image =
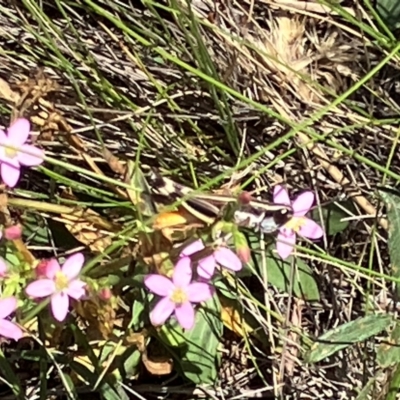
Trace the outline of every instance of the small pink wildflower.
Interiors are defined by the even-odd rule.
[[[20,177],[20,166],[35,166],[39,165],[43,162],[44,152],[35,146],[26,144],[26,142],[30,133],[30,122],[24,118],[19,118],[8,128],[6,133],[2,130],[0,130],[0,160],[1,164],[0,169],[1,176],[4,182],[11,188],[15,187]]]
[[[214,288],[210,285],[204,282],[191,282],[192,278],[192,274],[191,261],[189,257],[181,257],[178,261],[174,269],[172,279],[167,278],[166,276],[155,274],[151,274],[145,277],[144,283],[151,292],[162,297],[151,312],[150,317],[151,323],[156,326],[163,325],[173,312],[179,324],[185,329],[192,329],[195,319],[195,311],[192,303],[199,303],[210,299],[214,293]]]
[[[291,205],[293,209],[293,216],[284,226],[279,229],[279,233],[277,237],[277,251],[282,259],[286,259],[292,253],[296,240],[296,233],[306,238],[313,239],[317,239],[323,237],[323,229],[314,221],[306,217],[305,216],[311,208],[314,201],[314,195],[310,190],[301,194],[292,202],[286,189],[279,185],[274,188],[274,203],[279,204]]]
[[[22,234],[22,229],[20,225],[16,225],[8,227],[4,230],[4,235],[7,240],[15,240],[21,238]]]
[[[204,279],[208,280],[212,278],[214,274],[217,263],[218,264],[227,269],[232,271],[237,272],[241,270],[243,266],[241,261],[237,255],[233,251],[228,248],[220,246],[212,254],[202,259],[198,262],[197,272],[200,277]],[[190,256],[204,249],[205,247],[201,239],[199,239],[188,246],[181,252],[180,256]]]
[[[0,335],[6,338],[12,339],[17,341],[22,338],[23,334],[22,330],[14,323],[6,319],[16,310],[17,306],[17,301],[15,297],[9,297],[7,298],[0,299]]]
[[[46,278],[39,279],[29,284],[25,289],[27,294],[33,298],[41,298],[51,296],[51,307],[54,318],[61,322],[66,318],[69,306],[69,297],[78,300],[84,296],[86,283],[79,279],[78,276],[84,263],[84,257],[82,253],[77,253],[67,258],[62,267],[61,267],[56,259],[50,260],[42,271]]]

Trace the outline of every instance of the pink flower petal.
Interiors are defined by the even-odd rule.
[[[174,285],[170,279],[162,275],[156,274],[149,274],[144,279],[144,283],[147,288],[153,293],[160,296],[169,296],[174,289]]]
[[[212,255],[206,257],[198,262],[197,272],[199,276],[207,280],[211,279],[214,274],[216,265],[216,261],[214,256]]]
[[[15,187],[19,180],[20,176],[20,171],[19,167],[14,166],[10,164],[10,160],[8,158],[7,162],[2,162],[0,168],[1,176],[4,183],[11,188]]]
[[[3,148],[4,150],[4,146],[7,142],[8,144],[8,138],[5,132],[6,131],[4,131],[0,129],[0,148]]]
[[[191,281],[192,277],[191,259],[188,257],[183,257],[178,260],[178,261],[175,266],[172,279],[173,282],[176,287],[184,288],[188,286]]]
[[[314,193],[310,191],[308,191],[301,194],[293,201],[292,206],[294,212],[294,216],[298,216],[300,217],[305,215],[310,209],[311,208],[314,201]]]
[[[164,297],[158,302],[150,313],[150,319],[151,323],[155,326],[158,326],[163,325],[173,312],[175,308],[175,303],[172,302],[168,297]]]
[[[8,268],[6,263],[0,256],[0,277],[4,277],[6,275]]]
[[[26,142],[30,133],[30,123],[28,119],[22,118],[18,118],[7,130],[7,134],[9,139],[9,143],[17,147],[18,147]]]
[[[296,240],[296,236],[293,232],[291,235],[284,235],[280,232],[277,237],[277,239],[276,248],[279,255],[282,259],[286,259],[292,253]]]
[[[318,239],[322,237],[324,233],[323,229],[314,221],[308,218],[304,217],[305,221],[304,225],[301,226],[299,230],[299,234],[304,237],[311,239]]]
[[[204,249],[205,247],[201,239],[199,239],[185,247],[183,251],[181,252],[180,257],[185,256],[189,256]]]
[[[79,274],[81,270],[84,263],[84,257],[82,253],[76,253],[67,258],[62,267],[61,268],[62,272],[71,280],[77,277]]]
[[[6,338],[9,338],[17,341],[22,338],[23,334],[22,330],[15,324],[9,321],[4,319],[0,319],[0,335]]]
[[[186,302],[175,308],[175,315],[177,319],[179,324],[185,329],[188,330],[192,328],[194,324],[195,318],[195,312],[193,307],[191,303],[190,302]]]
[[[80,280],[77,279],[70,282],[68,287],[65,291],[68,295],[69,296],[76,300],[78,300],[82,298],[86,293],[85,289],[86,285],[86,283]]]
[[[193,282],[187,287],[186,291],[188,298],[189,301],[193,303],[197,303],[209,300],[214,294],[215,292],[214,287],[209,284],[201,282]]]
[[[69,298],[67,294],[63,292],[59,292],[61,293],[56,293],[52,295],[51,300],[51,307],[52,313],[54,317],[57,321],[62,322],[66,317],[68,312],[69,304]]]
[[[229,248],[223,247],[219,247],[214,253],[215,260],[221,265],[226,268],[232,271],[236,272],[241,270],[243,266],[241,261],[237,255],[231,250]]]
[[[30,297],[37,298],[46,297],[55,293],[56,289],[55,283],[53,280],[47,279],[40,279],[31,283],[26,287],[25,291]]]
[[[26,145],[21,146],[17,154],[17,156],[19,163],[25,166],[36,166],[41,164],[44,160],[44,151],[32,145],[24,144]]]
[[[17,301],[15,297],[10,297],[6,298],[0,299],[0,319],[3,319],[7,317],[16,310],[17,306]]]
[[[46,264],[44,269],[44,273],[47,278],[53,280],[58,272],[61,270],[58,260],[54,259],[50,259]]]
[[[288,192],[283,186],[279,185],[278,185],[274,187],[273,201],[275,204],[279,204],[290,205],[291,203]]]

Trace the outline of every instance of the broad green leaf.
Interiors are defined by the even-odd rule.
[[[385,191],[380,191],[379,193],[386,205],[389,224],[388,239],[388,243],[391,267],[391,271],[393,276],[400,279],[400,196],[393,192]],[[396,284],[397,295],[400,295],[400,284]]]
[[[318,362],[343,349],[355,343],[363,341],[379,333],[385,329],[388,328],[392,321],[392,316],[379,314],[381,315],[370,315],[362,317],[331,330],[320,336],[307,353],[305,357],[306,362],[313,363]]]
[[[183,333],[183,328],[179,324],[175,318],[173,318],[168,321],[168,323],[163,325],[159,330],[158,335],[161,340],[168,346],[173,347],[180,347],[186,345],[186,341],[185,337]]]
[[[120,374],[125,377],[131,377],[137,375],[139,365],[141,362],[142,353],[138,349],[133,346],[126,348],[124,353],[120,356],[121,362],[118,360],[115,364],[119,365]]]
[[[310,301],[319,301],[320,297],[318,286],[313,276],[312,269],[300,259],[295,259],[291,256],[284,261],[274,256],[270,253],[266,260],[266,272],[268,282],[285,292],[289,294],[291,286],[294,295],[298,298]]]
[[[376,9],[383,21],[391,30],[396,29],[400,27],[400,0],[376,0]]]
[[[318,286],[313,275],[312,271],[309,266],[300,259],[291,257],[285,260],[280,259],[279,256],[274,256],[269,248],[265,252],[265,262],[264,262],[258,242],[251,238],[250,242],[253,252],[253,260],[257,268],[261,273],[262,277],[269,283],[284,292],[289,293],[291,287],[293,295],[298,298],[310,301],[319,301],[320,297]]]
[[[345,230],[349,225],[349,221],[343,221],[344,217],[345,218],[349,216],[339,206],[334,203],[332,203],[327,206],[321,208],[321,211],[317,208],[312,211],[311,216],[312,219],[318,222],[322,216],[324,222],[324,226],[327,231],[327,235],[333,235],[341,232]],[[344,202],[340,204],[344,208],[352,210],[355,209],[351,202]]]
[[[400,363],[400,323],[397,322],[394,327],[390,335],[390,339],[380,344],[380,345],[377,351],[377,360],[379,364],[382,368],[386,368],[395,363]]]
[[[376,390],[376,382],[382,379],[382,375],[383,375],[382,371],[378,371],[375,376],[371,377],[366,384],[362,389],[355,400],[370,400],[371,398],[371,392],[372,390]]]
[[[217,377],[217,371],[218,355],[217,350],[222,334],[223,326],[221,320],[221,314],[220,303],[215,295],[212,299],[205,303],[205,305],[197,311],[195,325],[191,330],[184,332],[184,337],[186,341],[186,346],[181,349],[180,368],[183,374],[187,379],[196,384],[214,384]]]

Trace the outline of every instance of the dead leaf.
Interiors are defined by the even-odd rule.
[[[138,236],[138,241],[139,245],[137,250],[137,254],[143,258],[147,257],[151,257],[152,255],[165,252],[169,254],[172,248],[172,243],[165,238],[160,231],[155,231],[150,233],[144,232],[140,232]]]
[[[226,327],[241,337],[244,337],[253,332],[254,330],[246,321],[241,311],[239,311],[239,303],[233,300],[220,296],[221,306],[221,314],[222,320],[225,326]]]
[[[122,228],[115,224],[111,223],[92,210],[90,209],[85,209],[77,208],[71,213],[65,214],[61,214],[60,218],[53,218],[63,223],[69,231],[77,240],[86,245],[94,252],[103,252],[112,242],[112,235],[111,233],[120,231]]]
[[[116,315],[117,301],[104,301],[93,295],[90,299],[74,303],[74,308],[79,316],[87,322],[87,329],[86,333],[88,337],[88,340],[104,340],[109,339],[113,335],[114,327],[116,320]]]
[[[153,375],[157,375],[161,376],[164,375],[168,375],[172,372],[173,368],[173,359],[166,354],[161,355],[157,355],[148,356],[147,351],[142,353],[142,360],[143,364],[149,373]]]
[[[0,208],[7,207],[8,205],[8,197],[6,193],[1,193],[0,196]]]
[[[196,228],[204,226],[204,223],[200,220],[187,211],[184,207],[180,207],[178,211],[162,212],[158,214],[153,223],[153,229],[158,230],[162,230],[166,228],[178,227],[184,225],[189,225]]]
[[[111,169],[111,170],[117,174],[124,176],[126,174],[127,168],[126,164],[123,164],[120,159],[113,154],[108,149],[104,148],[103,149],[103,155],[105,160]]]
[[[1,78],[0,79],[0,98],[6,99],[5,100],[15,104],[18,103],[19,99],[20,99],[20,95],[17,91],[12,90],[8,82],[7,82]]]
[[[161,253],[155,254],[149,257],[144,257],[143,262],[150,267],[149,270],[150,272],[164,275],[169,276],[175,265],[171,261],[169,253]]]

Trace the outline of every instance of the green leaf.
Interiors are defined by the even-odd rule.
[[[131,323],[130,321],[130,326],[134,331],[138,331],[143,328],[145,319],[143,317],[145,311],[144,300],[146,296],[146,295],[143,289],[140,289],[137,294],[137,298],[133,301],[131,314],[132,316]]]
[[[266,278],[268,282],[284,292],[289,293],[291,287],[295,297],[309,301],[319,301],[320,297],[318,286],[313,276],[312,271],[309,266],[300,259],[294,259],[292,256],[285,260],[274,257],[271,253],[266,259]],[[291,272],[295,267],[294,274]]]
[[[232,299],[237,299],[237,294],[233,288],[229,286],[228,286],[226,281],[222,279],[215,281],[214,282],[214,287],[217,288],[220,293],[227,298]]]
[[[197,311],[195,325],[191,330],[187,331],[183,334],[186,341],[186,347],[181,349],[181,357],[179,361],[182,372],[187,379],[196,384],[213,384],[217,377],[217,369],[218,355],[217,350],[222,334],[223,326],[221,320],[221,315],[220,304],[218,299],[215,295],[212,299],[205,303],[203,307]]]
[[[119,373],[124,377],[130,377],[135,376],[138,372],[139,365],[141,362],[142,353],[138,349],[133,346],[126,348],[124,353],[120,356],[120,360],[118,360],[119,369]]]
[[[383,373],[382,371],[378,371],[375,376],[372,376],[360,392],[355,400],[370,400],[371,398],[371,394],[370,392],[375,389],[376,389],[376,382],[379,382],[382,378]]]
[[[395,363],[400,363],[400,324],[398,321],[394,327],[391,333],[389,340],[381,343],[377,351],[377,360],[379,364],[382,368],[386,368]]]
[[[107,383],[104,383],[100,386],[99,391],[105,400],[129,400],[130,398],[127,394],[126,392],[121,385],[114,387]]]
[[[179,324],[176,319],[170,319],[167,324],[165,324],[159,329],[158,336],[167,346],[172,347],[177,347],[186,346],[186,340],[183,334],[183,328]]]
[[[376,0],[376,9],[383,21],[391,30],[396,29],[400,27],[400,0]]]
[[[362,317],[331,330],[320,336],[307,353],[305,357],[306,362],[313,363],[320,361],[341,350],[355,343],[363,341],[379,333],[385,329],[388,328],[392,321],[392,316],[379,314],[381,315],[370,315]]]
[[[48,245],[50,239],[48,226],[45,223],[46,220],[38,214],[29,212],[24,212],[21,216],[21,220],[23,228],[22,233],[24,241],[29,240],[29,244],[40,245]],[[58,224],[63,225],[59,222]]]
[[[320,297],[317,283],[310,268],[305,262],[298,258],[289,257],[285,260],[275,257],[270,249],[267,249],[265,253],[265,265],[261,254],[258,242],[251,240],[250,244],[253,250],[253,259],[257,268],[261,273],[261,275],[266,281],[280,290],[287,293],[292,293],[295,297],[309,301],[319,301]]]
[[[349,215],[345,213],[341,207],[334,203],[330,203],[327,207],[323,207],[320,209],[317,208],[313,210],[311,214],[311,218],[316,221],[320,221],[321,216],[324,222],[324,226],[326,230],[328,235],[333,235],[341,232],[345,230],[349,225],[349,221],[343,221],[343,219],[348,217]],[[349,201],[341,203],[341,206],[345,209],[353,210],[354,208],[353,204]]]
[[[391,266],[391,270],[393,277],[400,279],[400,196],[399,196],[393,192],[383,191],[379,191],[379,193],[386,205],[389,224],[388,239],[388,243]],[[396,290],[398,295],[400,295],[400,284],[396,284]]]
[[[68,374],[64,372],[60,369],[58,369],[58,373],[60,374],[61,381],[64,387],[67,394],[67,398],[70,400],[78,400],[79,398],[74,384],[71,378]]]
[[[21,383],[18,377],[14,372],[9,362],[0,349],[0,368],[2,375],[5,378],[2,383],[6,383],[12,391],[16,399],[25,399],[24,392],[22,388]]]

